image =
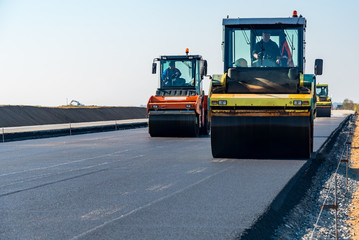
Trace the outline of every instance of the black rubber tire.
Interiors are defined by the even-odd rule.
[[[200,135],[209,135],[210,129],[207,112],[205,114],[204,120],[205,118],[203,126],[200,129]]]
[[[314,125],[313,120],[311,120],[310,127],[311,131],[310,136],[311,141],[310,145],[311,143],[310,149],[311,154],[313,152],[314,138]]]
[[[194,127],[194,137],[198,137],[200,133],[199,118],[199,117],[196,113],[196,121]]]

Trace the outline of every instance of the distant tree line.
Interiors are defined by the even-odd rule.
[[[341,109],[348,110],[353,110],[358,111],[359,109],[359,104],[354,103],[352,100],[346,99],[343,102],[343,103],[341,107]]]

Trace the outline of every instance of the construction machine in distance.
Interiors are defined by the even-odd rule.
[[[213,158],[309,158],[313,148],[313,121],[315,117],[315,105],[316,75],[322,75],[323,59],[316,59],[314,74],[304,74],[305,56],[305,38],[306,19],[293,11],[293,17],[283,18],[229,18],[223,19],[223,48],[224,74],[212,76],[209,98],[209,112],[211,128],[211,146]],[[267,44],[269,38],[272,43]]]
[[[201,55],[188,55],[190,50],[186,49],[186,55],[172,56],[160,56],[160,58],[155,58],[152,67],[152,73],[156,74],[157,65],[156,61],[160,63],[160,72],[159,77],[160,83],[155,95],[150,97],[147,105],[147,109],[149,118],[148,130],[151,137],[195,137],[199,135],[208,135],[210,130],[208,122],[208,96],[204,94],[202,83],[203,78],[207,71],[207,61],[202,59]]]
[[[319,117],[331,117],[331,113],[332,103],[331,99],[328,95],[328,84],[317,84],[316,89],[317,101],[316,106],[317,112],[316,116]]]

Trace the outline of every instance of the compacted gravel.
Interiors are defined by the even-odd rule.
[[[353,116],[338,136],[332,148],[328,150],[327,154],[321,157],[323,161],[316,174],[312,180],[312,184],[298,205],[295,206],[284,219],[284,223],[276,229],[273,239],[336,239],[336,223],[335,219],[336,211],[333,209],[320,210],[322,205],[333,205],[335,201],[335,177],[337,184],[337,202],[338,206],[337,217],[337,230],[339,239],[350,239],[350,229],[347,223],[349,219],[349,210],[353,194],[357,187],[359,182],[356,176],[348,168],[348,180],[346,189],[346,164],[342,163],[338,164],[339,160],[347,157],[350,153],[350,147],[347,147],[346,141],[352,139],[348,132],[353,132],[355,128]]]

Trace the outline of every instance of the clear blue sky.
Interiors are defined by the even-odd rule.
[[[157,76],[151,74],[151,66],[153,58],[163,55],[176,54],[184,54],[185,48],[189,48],[191,54],[201,54],[208,62],[208,74],[223,73],[223,64],[221,60],[222,19],[228,15],[232,17],[289,17],[294,9],[307,18],[307,26],[306,73],[313,73],[314,58],[324,58],[324,74],[318,77],[319,83],[328,83],[330,94],[337,103],[347,98],[359,102],[358,58],[359,54],[358,8],[359,2],[352,0],[337,1],[333,0],[271,1],[243,1],[239,0],[215,1],[208,0],[190,1],[153,1],[137,0],[127,1],[103,0],[99,1],[81,0],[0,0],[0,76],[1,84],[0,105],[27,105],[58,106],[75,99],[87,105],[128,106],[145,105],[150,95],[154,94],[158,84]],[[208,88],[208,78],[204,87]]]

